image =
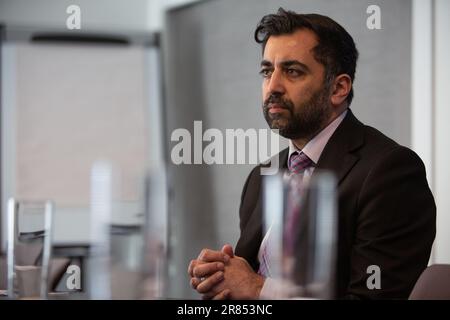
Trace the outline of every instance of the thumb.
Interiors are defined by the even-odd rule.
[[[222,248],[222,250],[221,251],[226,254],[230,256],[230,258],[233,258],[234,256],[233,249],[231,245],[227,244],[225,244]]]

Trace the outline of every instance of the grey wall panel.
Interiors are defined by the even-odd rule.
[[[173,10],[168,13],[164,37],[166,52],[166,82],[168,137],[175,128],[186,128],[193,133],[193,120],[203,120],[203,130],[210,128],[267,128],[261,110],[261,80],[258,75],[261,53],[260,48],[253,40],[254,28],[262,16],[276,11],[279,6],[299,12],[309,13],[313,12],[328,15],[343,25],[354,38],[360,53],[355,86],[355,98],[352,105],[353,112],[364,122],[376,127],[389,136],[406,145],[410,145],[410,72],[411,4],[409,0],[377,1],[381,9],[382,30],[370,30],[366,28],[367,8],[371,1],[349,0],[326,1],[322,0],[283,1],[265,0],[211,0]],[[194,296],[188,286],[186,268],[190,258],[194,258],[202,247],[218,248],[227,241],[234,245],[239,236],[238,221],[238,210],[242,186],[253,165],[185,165],[179,166],[171,165],[171,178],[173,189],[171,201],[172,279],[171,293],[175,296]],[[176,143],[169,143],[171,149]]]

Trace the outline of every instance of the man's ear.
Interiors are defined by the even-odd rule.
[[[331,101],[332,105],[338,106],[342,104],[345,100],[350,92],[352,87],[352,81],[349,75],[345,74],[340,74],[335,78],[332,89],[333,88],[331,96]]]

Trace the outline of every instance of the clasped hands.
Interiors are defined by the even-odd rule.
[[[191,261],[188,268],[188,273],[190,277],[190,285],[201,295],[203,299],[212,299],[221,300],[226,299],[241,300],[258,299],[265,280],[264,276],[256,274],[244,258],[234,255],[233,248],[229,245],[224,245],[221,251],[217,251],[209,249],[203,249],[200,253],[197,259]]]

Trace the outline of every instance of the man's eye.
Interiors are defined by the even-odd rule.
[[[286,69],[286,73],[291,76],[298,76],[302,75],[302,71],[296,69],[290,68],[288,69]]]
[[[262,69],[259,73],[262,77],[266,78],[270,76],[271,72],[271,70],[269,69]]]

